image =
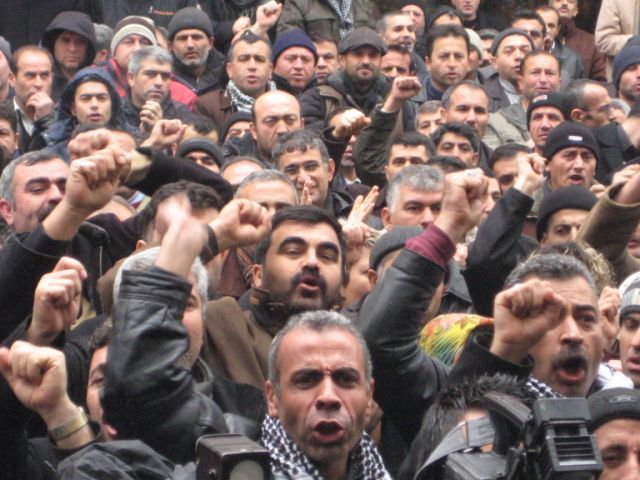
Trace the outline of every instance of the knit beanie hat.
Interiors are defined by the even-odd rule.
[[[168,36],[169,40],[173,40],[174,36],[181,30],[188,29],[197,29],[202,31],[209,37],[213,37],[213,28],[212,23],[208,15],[200,9],[196,7],[186,7],[177,11],[171,20],[168,26]]]
[[[479,55],[479,59],[482,61],[484,54],[484,49],[482,41],[478,33],[471,29],[465,27],[470,42],[470,46],[477,51]]]
[[[420,226],[397,226],[383,234],[376,242],[370,254],[369,263],[371,269],[376,270],[385,257],[389,254],[404,247],[407,240],[421,234],[423,230]]]
[[[6,58],[7,62],[9,62],[12,53],[10,43],[2,36],[0,36],[0,52],[3,53]]]
[[[179,146],[176,152],[176,157],[183,158],[193,151],[203,151],[210,155],[219,167],[222,167],[224,160],[224,155],[222,149],[212,141],[203,137],[195,137],[185,141],[181,144]]]
[[[535,50],[535,46],[533,41],[529,34],[525,30],[516,28],[507,28],[509,29],[502,30],[494,39],[490,50],[492,55],[495,56],[500,44],[503,40],[509,36],[516,35],[524,36],[530,43],[533,51]]]
[[[630,45],[624,47],[615,57],[613,63],[613,68],[612,77],[615,88],[619,90],[620,78],[625,70],[636,64],[640,63],[640,45]]]
[[[557,108],[562,114],[565,121],[567,117],[567,103],[564,95],[554,92],[550,92],[543,94],[537,96],[531,101],[526,113],[527,123],[527,128],[529,128],[530,120],[532,112],[537,108],[544,106],[551,106]]]
[[[551,192],[541,203],[536,226],[536,236],[539,242],[547,229],[549,221],[554,213],[564,209],[574,209],[590,211],[597,202],[597,197],[585,188],[579,185],[571,185]]]
[[[619,292],[621,297],[621,302],[619,316],[620,322],[627,314],[640,312],[640,272],[636,272],[625,279],[621,284],[619,288]]]
[[[136,34],[148,39],[151,42],[152,46],[157,46],[157,40],[155,34],[155,25],[153,21],[147,17],[135,16],[128,16],[119,21],[116,25],[111,43],[111,55],[114,55],[116,49],[119,43],[126,37],[132,34]]]
[[[612,420],[619,419],[633,419],[640,420],[640,390],[625,388],[613,388],[601,390],[591,395],[587,398],[591,416],[589,427],[592,432],[602,425]]]
[[[462,24],[464,21],[462,15],[459,11],[454,8],[450,6],[443,5],[439,7],[426,19],[425,26],[425,31],[428,32],[432,28],[434,24],[437,19],[444,15],[454,16],[459,18]]]
[[[304,31],[300,29],[291,29],[278,35],[272,49],[272,63],[275,65],[280,55],[287,49],[293,47],[303,47],[310,51],[313,54],[316,64],[318,60],[318,56],[316,48],[312,41]]]
[[[221,143],[225,139],[231,127],[237,122],[244,121],[249,123],[252,119],[252,115],[248,112],[243,112],[239,111],[235,112],[227,117],[223,124],[221,132]]]
[[[549,160],[560,150],[570,147],[583,147],[592,151],[599,162],[600,160],[600,150],[597,141],[590,129],[580,124],[568,121],[565,121],[560,124],[550,131],[544,149],[544,157]]]

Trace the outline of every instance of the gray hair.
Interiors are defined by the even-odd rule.
[[[31,166],[43,162],[59,159],[61,158],[57,154],[45,149],[43,150],[29,152],[11,161],[4,169],[0,178],[0,197],[10,203],[15,209],[15,187],[14,180],[16,167],[20,165]]]
[[[128,71],[134,75],[138,74],[144,61],[153,60],[158,63],[172,65],[172,58],[169,52],[160,47],[154,46],[150,46],[141,48],[133,52],[133,53],[128,64]]]
[[[507,289],[525,281],[530,277],[536,277],[543,280],[568,280],[577,277],[581,277],[585,279],[596,297],[599,298],[598,290],[592,275],[584,264],[574,257],[568,255],[558,254],[543,254],[530,258],[512,270],[505,282],[504,288]]]
[[[401,187],[408,187],[425,192],[431,192],[439,190],[443,188],[444,177],[441,171],[435,167],[424,165],[410,165],[403,169],[394,176],[388,185],[387,195],[386,197],[387,205],[390,210],[394,209],[399,197]]]
[[[368,386],[372,377],[372,368],[370,352],[362,335],[352,322],[344,316],[336,312],[321,310],[305,312],[292,316],[282,330],[276,335],[271,344],[268,357],[268,379],[272,385],[276,393],[279,393],[280,373],[278,362],[278,357],[281,345],[283,340],[286,335],[295,330],[302,329],[307,329],[316,332],[321,332],[329,330],[342,330],[352,335],[358,342],[363,352],[363,358],[365,369],[365,380]]]
[[[277,166],[281,156],[287,153],[299,151],[304,153],[308,150],[319,150],[324,166],[329,162],[329,155],[326,147],[320,136],[315,132],[305,129],[301,129],[286,133],[279,137],[273,149],[272,156],[272,160]]]
[[[410,14],[401,10],[393,10],[395,11],[388,12],[381,17],[376,23],[376,32],[380,35],[384,34],[388,26],[389,19],[393,17],[400,16],[410,16]]]
[[[246,177],[238,186],[235,194],[235,198],[239,198],[241,191],[246,187],[252,184],[257,183],[276,181],[284,183],[292,189],[296,195],[297,199],[297,193],[294,185],[288,176],[279,170],[271,169],[266,169],[253,172]]]
[[[153,267],[160,253],[160,247],[153,247],[135,253],[128,257],[122,264],[115,277],[113,288],[113,306],[117,303],[122,280],[122,275],[124,271],[130,271],[141,272],[146,271]],[[196,258],[191,267],[191,273],[196,279],[196,286],[201,298],[202,310],[202,315],[204,319],[206,309],[208,286],[208,279],[207,272],[199,258]]]

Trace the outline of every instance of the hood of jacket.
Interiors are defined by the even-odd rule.
[[[90,17],[86,13],[71,11],[66,11],[57,15],[48,26],[41,38],[41,45],[48,50],[54,55],[54,48],[55,42],[60,34],[65,31],[70,31],[83,37],[88,40],[87,52],[81,68],[93,64],[96,53],[96,40],[94,26]]]
[[[103,68],[97,67],[88,67],[77,72],[64,89],[61,95],[60,101],[56,111],[56,120],[53,125],[49,128],[45,134],[48,146],[67,140],[71,133],[77,122],[71,111],[75,96],[75,93],[79,85],[88,81],[94,81],[102,83],[106,85],[111,98],[111,104],[112,114],[108,126],[115,127],[134,133],[136,128],[126,123],[121,97],[119,96],[110,76]]]

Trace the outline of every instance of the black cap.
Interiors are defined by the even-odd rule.
[[[386,54],[388,49],[387,46],[375,31],[368,27],[361,27],[354,30],[341,40],[338,46],[339,53],[343,54],[361,47],[368,46],[378,50],[382,55]]]
[[[229,130],[234,123],[241,121],[251,121],[252,119],[251,113],[247,112],[237,111],[227,117],[224,122],[222,127],[221,134],[221,144],[227,136]]]
[[[580,124],[568,121],[565,121],[560,124],[551,130],[548,135],[544,150],[544,157],[550,161],[553,156],[559,151],[565,148],[576,147],[583,147],[592,151],[599,162],[601,157],[599,147],[597,141],[590,129]]]
[[[534,109],[544,106],[551,106],[557,108],[562,114],[564,120],[567,120],[567,102],[565,96],[556,92],[549,92],[536,96],[530,103],[526,113],[527,119],[527,128],[529,128],[531,115]]]
[[[203,31],[209,37],[213,37],[213,25],[208,15],[203,11],[196,7],[186,7],[177,11],[169,23],[168,28],[168,38],[172,41],[177,32],[186,29],[197,29]]]
[[[560,210],[567,209],[574,209],[590,211],[597,202],[597,197],[582,186],[576,185],[571,185],[556,190],[552,192],[541,202],[536,227],[536,236],[539,242],[547,228],[550,219],[552,215]]]
[[[185,141],[181,144],[179,146],[176,152],[176,157],[182,158],[187,156],[190,152],[197,151],[203,151],[209,154],[214,160],[219,167],[222,167],[224,160],[224,155],[222,149],[210,139],[202,137],[195,137]]]
[[[535,44],[530,36],[525,30],[516,28],[509,28],[500,32],[494,39],[492,43],[490,51],[493,56],[495,56],[501,42],[506,38],[513,35],[518,35],[526,37],[530,43],[533,51],[535,48]]]
[[[371,269],[376,270],[384,258],[389,254],[404,247],[407,240],[421,234],[423,230],[420,226],[397,226],[383,234],[376,242],[370,254],[369,263]]]
[[[633,419],[640,420],[640,390],[625,388],[612,388],[598,391],[587,398],[591,415],[590,430],[593,431],[602,425],[610,421],[618,419]]]

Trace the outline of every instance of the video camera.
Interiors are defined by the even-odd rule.
[[[585,398],[538,399],[531,410],[515,397],[491,391],[483,397],[483,405],[489,413],[489,418],[466,422],[466,434],[456,428],[446,436],[416,475],[416,479],[442,478],[449,480],[587,480],[597,478],[603,467],[601,456],[593,436],[589,434],[587,426],[591,416]],[[480,446],[491,444],[490,437],[493,433],[493,450],[490,454],[479,451]]]

